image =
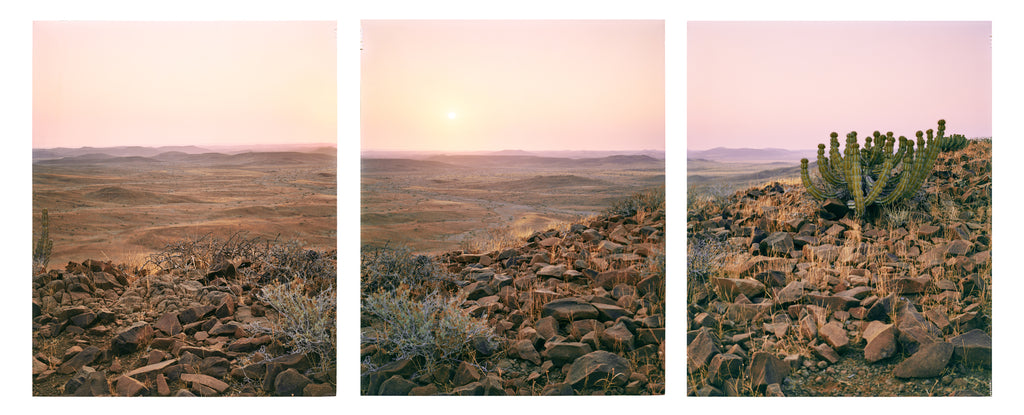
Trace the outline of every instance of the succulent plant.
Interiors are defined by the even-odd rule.
[[[961,134],[953,134],[941,141],[939,145],[942,152],[950,152],[957,151],[966,147],[968,143],[966,137]]]
[[[945,120],[939,119],[936,135],[931,129],[916,132],[917,152],[913,141],[902,136],[898,137],[899,148],[894,152],[895,140],[891,131],[883,135],[878,130],[865,139],[865,144],[862,149],[857,142],[857,132],[847,134],[846,145],[842,155],[839,149],[838,133],[830,133],[830,148],[828,157],[825,156],[825,144],[818,144],[817,166],[824,185],[820,189],[811,181],[807,158],[801,159],[801,177],[808,194],[819,200],[834,198],[847,199],[847,205],[861,218],[868,206],[874,204],[889,205],[904,198],[912,197],[922,186],[929,175],[945,136]]]

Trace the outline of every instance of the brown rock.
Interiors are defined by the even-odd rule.
[[[896,337],[897,335],[895,326],[891,324],[883,324],[877,321],[872,321],[865,333],[864,337],[867,341],[864,351],[865,360],[872,363],[891,357],[896,353],[897,348]]]
[[[596,386],[600,383],[607,381],[612,386],[622,386],[627,383],[632,373],[629,362],[624,358],[616,354],[605,351],[594,351],[576,359],[566,372],[565,383],[577,390]]]
[[[118,396],[138,396],[144,394],[148,394],[149,392],[148,388],[141,382],[131,377],[124,375],[117,378],[115,389]]]
[[[781,383],[789,373],[789,365],[785,363],[773,354],[765,352],[757,352],[753,354],[748,371],[748,375],[751,381],[752,387],[766,387],[771,384]]]
[[[720,353],[720,350],[709,330],[705,329],[701,329],[696,336],[687,347],[687,368],[689,373],[694,373],[706,367],[711,358],[716,354]]]
[[[551,316],[560,321],[565,321],[598,318],[600,314],[597,309],[591,304],[578,298],[572,297],[568,297],[554,300],[544,304],[541,314],[544,317]]]
[[[115,355],[123,355],[132,353],[141,348],[153,338],[154,332],[151,326],[147,323],[143,322],[139,322],[119,334],[112,340],[110,350]]]
[[[818,329],[818,333],[819,337],[833,348],[839,350],[843,349],[850,343],[846,331],[838,321],[831,321]]]
[[[277,396],[302,396],[304,388],[313,382],[308,378],[292,368],[283,371],[276,376],[274,383],[274,394]],[[408,395],[408,390],[406,390],[404,395]],[[389,382],[385,381],[385,385]]]
[[[954,356],[962,360],[969,365],[979,365],[987,367],[991,367],[992,355],[992,340],[990,336],[982,330],[975,329],[953,338],[950,342],[954,348]]]
[[[943,342],[922,345],[919,350],[908,358],[898,364],[893,371],[893,376],[900,378],[931,378],[940,375],[952,356],[954,347],[951,343]]]
[[[74,373],[81,369],[82,367],[91,363],[101,354],[101,350],[94,346],[89,346],[76,354],[70,359],[65,362],[57,369],[57,373],[64,374],[69,374]]]
[[[765,292],[765,285],[758,281],[753,279],[725,278],[713,278],[712,282],[723,294],[730,298],[742,294],[750,299],[761,295]]]
[[[228,384],[220,380],[210,376],[201,374],[196,374],[184,373],[180,375],[180,379],[184,382],[196,385],[200,385],[211,389],[219,394],[222,393],[228,389]]]

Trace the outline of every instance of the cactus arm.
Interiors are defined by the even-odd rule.
[[[801,160],[801,176],[802,182],[808,193],[809,194],[816,199],[821,200],[836,196],[834,192],[830,193],[816,187],[811,180],[808,170],[808,160],[805,158]]]

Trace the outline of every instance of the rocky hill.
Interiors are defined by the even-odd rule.
[[[972,141],[965,150],[941,154],[922,191],[914,198],[895,206],[870,210],[865,218],[855,218],[842,201],[813,202],[799,182],[789,185],[775,183],[739,192],[724,200],[694,198],[688,209],[688,241],[687,394],[699,396],[844,396],[991,395],[992,272],[991,245],[991,141]]]
[[[204,240],[180,243],[150,258],[155,272],[99,261],[70,262],[62,269],[37,272],[33,279],[33,396],[111,396],[334,396],[336,383],[334,346],[308,340],[333,338],[335,309],[333,284],[336,276],[335,253],[299,249],[296,244],[274,245],[231,239],[223,243]],[[316,330],[304,330],[296,326],[297,322],[321,324]]]
[[[658,209],[640,209],[602,216],[563,228],[534,233],[516,246],[479,253],[456,251],[430,258],[422,256],[386,257],[380,252],[363,253],[363,285],[361,395],[536,395],[665,394],[665,218],[663,202]],[[429,329],[420,324],[402,325],[402,320],[428,320]],[[385,273],[403,261],[408,264],[401,273]],[[395,309],[431,310],[423,315],[405,311],[391,312]],[[392,278],[405,278],[401,283],[386,284]],[[417,273],[423,277],[414,282],[408,277]],[[422,328],[430,333],[412,333]]]

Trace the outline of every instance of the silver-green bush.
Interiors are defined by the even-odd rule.
[[[475,357],[474,342],[482,341],[492,348],[497,347],[497,340],[492,330],[485,325],[485,320],[473,318],[465,313],[460,307],[464,300],[460,297],[445,297],[435,292],[428,295],[420,301],[413,300],[405,287],[392,291],[382,291],[368,295],[362,302],[362,311],[380,319],[383,324],[371,326],[364,332],[361,340],[362,344],[376,344],[380,350],[385,351],[395,360],[419,357],[425,359],[425,368],[431,368],[444,361],[471,360]]]

